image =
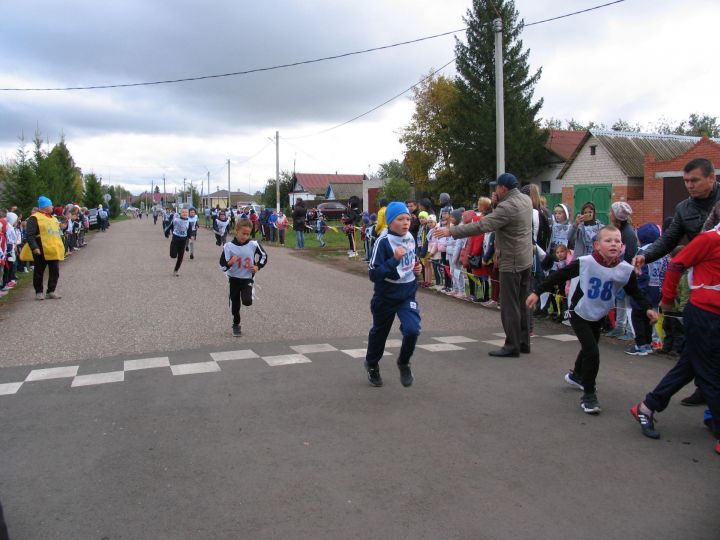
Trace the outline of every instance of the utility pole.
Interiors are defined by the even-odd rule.
[[[207,207],[210,207],[210,172],[208,169],[207,174],[208,192]]]
[[[498,18],[493,21],[493,25],[495,33],[495,79],[496,101],[496,164],[497,178],[505,172],[504,115],[504,88],[503,83],[504,79],[503,60],[503,43],[502,36],[503,26],[502,19]]]
[[[187,201],[186,184],[186,178],[183,178],[183,196],[185,200],[184,202],[186,203]]]
[[[163,207],[166,207],[168,201],[166,199],[166,191],[165,174],[163,174],[163,192],[162,197],[163,203]]]
[[[229,209],[231,205],[231,182],[230,163],[230,159],[227,160],[228,174],[228,204],[227,208]]]
[[[279,167],[279,131],[276,131],[275,141],[276,143],[276,213],[279,214],[280,210],[280,190]]]

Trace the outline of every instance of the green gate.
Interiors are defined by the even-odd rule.
[[[562,202],[562,193],[547,193],[542,196],[546,198],[547,206],[548,211],[552,214],[554,207]]]
[[[576,185],[574,188],[574,200],[575,216],[579,212],[584,204],[590,201],[596,206],[596,218],[606,226],[609,222],[608,216],[611,204],[612,194],[612,184],[589,184],[587,185]]]

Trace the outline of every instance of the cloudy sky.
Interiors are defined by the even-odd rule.
[[[164,177],[169,192],[186,178],[198,184],[210,175],[210,189],[227,188],[229,158],[232,190],[256,191],[275,175],[275,146],[268,138],[280,131],[280,169],[304,172],[370,173],[381,163],[403,156],[397,133],[409,122],[414,107],[409,94],[348,125],[321,133],[384,102],[454,58],[454,37],[448,36],[419,43],[336,60],[247,75],[163,85],[60,92],[0,91],[0,160],[13,158],[22,133],[28,142],[37,128],[52,145],[62,134],[82,171],[101,174],[104,183],[121,184],[137,194]],[[227,73],[296,62],[394,43],[461,28],[471,0],[269,0],[265,2],[125,0],[121,2],[22,0],[2,0],[0,14],[0,88],[39,88],[123,84]],[[577,16],[527,28],[522,38],[533,68],[544,68],[535,95],[545,99],[542,117],[612,123],[618,118],[646,125],[663,118],[682,121],[693,111],[720,116],[717,94],[720,83],[712,30],[703,30],[720,17],[718,0],[627,0],[622,3]],[[601,4],[609,0],[516,0],[517,9],[527,23]],[[453,65],[442,72],[453,76]]]

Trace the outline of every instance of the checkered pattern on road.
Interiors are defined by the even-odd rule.
[[[174,376],[182,376],[206,373],[221,372],[223,364],[243,360],[261,360],[271,367],[313,363],[308,355],[323,353],[342,353],[352,358],[365,358],[366,348],[345,349],[339,348],[327,343],[315,344],[289,345],[293,353],[268,356],[262,356],[250,349],[244,349],[209,353],[210,360],[205,359],[201,361],[190,363],[171,364],[169,357],[158,357],[134,359],[124,361],[122,370],[88,374],[78,374],[80,365],[34,369],[21,381],[4,383],[0,383],[0,396],[16,395],[24,385],[35,384],[45,381],[59,379],[71,379],[70,388],[100,385],[125,381],[125,372],[155,369],[166,369]],[[417,348],[431,352],[449,352],[466,350],[463,344],[477,343],[479,340],[463,336],[441,336],[432,338],[428,343],[418,343]],[[542,336],[547,339],[563,342],[576,340],[575,336],[567,334]],[[403,342],[399,339],[387,339],[386,349],[399,348]],[[486,344],[501,347],[504,343],[504,339],[480,341]],[[505,334],[498,333],[493,335],[501,338]],[[386,351],[385,355],[391,354]]]

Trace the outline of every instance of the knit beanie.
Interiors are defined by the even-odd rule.
[[[48,207],[52,207],[53,205],[52,201],[47,197],[41,195],[38,199],[38,205],[37,203],[38,208],[42,209]]]
[[[450,214],[457,224],[462,224],[462,220],[463,210],[457,209],[459,210],[455,210]]]
[[[420,219],[427,219],[429,215],[428,212],[424,211],[420,211],[422,212],[419,212],[418,217]]]
[[[633,211],[630,205],[626,202],[622,201],[618,201],[611,205],[612,212],[619,221],[627,221],[632,215]]]
[[[403,202],[393,201],[387,205],[385,216],[387,225],[389,226],[395,218],[402,214],[410,214],[410,213],[407,207]]]

